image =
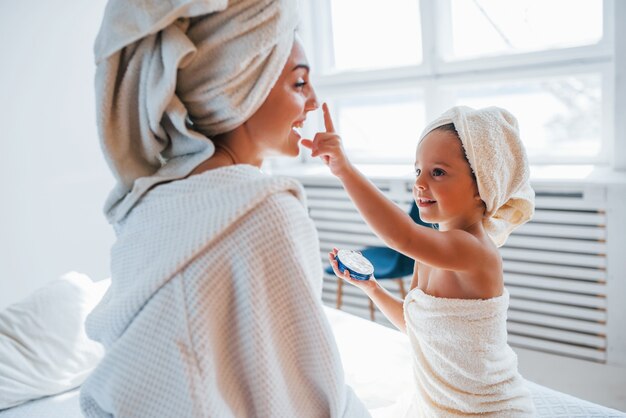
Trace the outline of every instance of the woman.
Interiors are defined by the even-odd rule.
[[[353,417],[370,415],[345,382],[337,349],[321,305],[322,272],[316,231],[304,208],[302,187],[293,180],[266,176],[258,169],[267,155],[297,155],[299,136],[292,128],[301,126],[308,112],[318,107],[303,49],[294,34],[298,15],[293,1],[184,1],[174,2],[110,0],[96,44],[96,85],[99,131],[105,156],[118,182],[104,209],[118,236],[111,253],[112,287],[89,318],[85,327],[90,337],[104,344],[108,353],[81,389],[81,407],[85,416],[180,417]]]

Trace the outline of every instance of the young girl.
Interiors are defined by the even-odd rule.
[[[509,294],[503,286],[502,260],[498,250],[513,229],[531,218],[534,208],[534,194],[529,184],[529,168],[515,118],[506,111],[495,107],[477,110],[466,107],[453,107],[426,128],[419,141],[415,158],[415,182],[412,191],[423,221],[439,225],[437,230],[415,224],[407,214],[388,199],[350,163],[333,126],[328,107],[323,105],[326,132],[318,133],[313,140],[302,140],[303,145],[312,150],[312,156],[320,156],[342,183],[368,225],[388,246],[414,259],[415,267],[410,291],[404,301],[393,296],[377,283],[374,277],[365,281],[352,279],[348,271],[340,272],[335,258],[337,249],[328,254],[336,276],[362,289],[395,326],[408,334],[412,349],[416,392],[412,397],[406,416],[459,416],[479,414],[498,416],[533,416],[532,400],[517,369],[517,357],[507,343],[506,316]]]

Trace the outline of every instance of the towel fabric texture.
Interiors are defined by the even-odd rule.
[[[438,298],[427,294],[415,287],[404,301],[404,312],[413,358],[413,370],[417,389],[406,417],[453,417],[460,416],[527,417],[535,416],[531,395],[517,369],[517,356],[507,343],[506,314],[509,303],[509,293],[505,290],[502,296],[484,300]]]
[[[368,411],[345,383],[342,365],[333,335],[321,305],[322,270],[317,232],[305,209],[302,186],[294,180],[269,176],[246,164],[215,169],[151,189],[118,227],[118,238],[112,249],[112,281],[108,292],[86,321],[87,335],[106,346],[106,355],[81,388],[81,407],[87,417],[119,416],[124,417],[369,417]]]
[[[511,232],[517,227],[531,219],[534,212],[534,192],[529,183],[530,173],[527,155],[519,134],[518,122],[514,116],[506,110],[498,107],[490,107],[476,110],[465,106],[457,106],[448,110],[424,129],[420,141],[435,128],[448,124],[453,123],[460,137],[467,159],[476,178],[479,193],[486,206],[486,211],[483,222],[486,231],[498,247],[503,245]]]
[[[215,149],[210,137],[229,131],[244,123],[263,103],[279,76],[290,54],[298,21],[297,0],[172,0],[167,2],[156,0],[109,0],[95,46],[96,75],[95,79],[98,129],[104,154],[117,182],[105,205],[105,211],[110,222],[115,223],[124,218],[142,196],[154,185],[186,177],[198,164],[211,156]]]

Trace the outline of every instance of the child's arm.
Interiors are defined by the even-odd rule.
[[[349,162],[342,147],[340,137],[336,134],[327,105],[323,103],[323,109],[326,132],[317,133],[313,141],[304,139],[301,143],[306,147],[312,149],[312,157],[320,156],[329,167],[332,173],[339,178],[362,216],[375,233],[390,247],[412,258],[434,267],[448,270],[463,271],[476,267],[475,261],[484,257],[482,246],[475,237],[465,231],[452,231],[440,232],[414,223],[412,219],[394,203],[387,198]]]
[[[318,133],[313,140],[303,139],[301,144],[312,149],[312,157],[320,156],[329,167],[332,173],[340,179],[353,202],[362,216],[377,235],[390,247],[397,248],[400,242],[406,239],[407,225],[415,223],[410,217],[394,203],[388,199],[366,178],[350,163],[343,150],[339,136],[335,133],[334,128],[327,105],[323,103],[323,109],[326,132]]]
[[[336,259],[337,248],[335,248],[329,254],[329,260],[334,272],[336,276],[354,285],[362,290],[375,304],[386,317],[402,332],[406,332],[406,327],[403,310],[403,301],[390,294],[386,289],[379,285],[373,276],[368,280],[360,280],[352,279],[348,271],[340,272]]]

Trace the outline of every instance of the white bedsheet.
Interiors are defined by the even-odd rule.
[[[392,405],[397,398],[411,389],[411,371],[409,345],[405,336],[399,332],[337,310],[326,308],[339,348],[345,370],[347,381],[370,410]],[[578,417],[606,418],[611,417],[626,417],[626,413],[621,412],[570,396],[533,383],[528,382],[539,417],[565,418]],[[79,388],[59,395],[29,402],[20,406],[0,411],[0,418],[74,418],[81,417],[79,405]]]
[[[82,417],[79,405],[79,388],[54,396],[47,397],[32,401],[26,403],[15,407],[0,411],[0,417],[5,418],[78,418]]]
[[[375,408],[389,407],[399,397],[412,390],[411,356],[408,338],[404,334],[352,315],[330,308],[326,308],[339,348],[345,371],[347,383],[352,386],[356,393],[376,417]],[[570,396],[528,381],[528,386],[532,394],[538,417],[565,418],[604,417],[626,417],[626,413],[621,412]]]

